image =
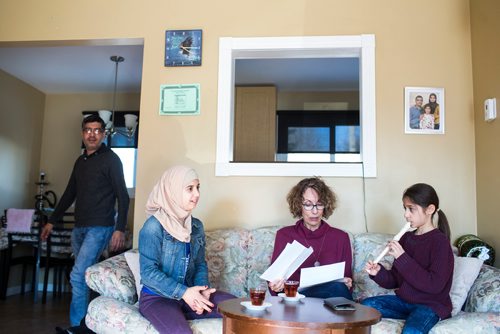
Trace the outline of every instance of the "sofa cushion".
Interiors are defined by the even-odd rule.
[[[274,247],[274,243],[276,232],[284,226],[270,226],[268,227],[263,227],[254,229],[249,231],[247,260],[248,272],[245,283],[245,297],[249,294],[248,287],[255,286],[264,281],[259,276],[267,270],[271,263],[271,258]]]
[[[353,293],[354,300],[362,300],[368,297],[381,295],[394,294],[394,291],[382,288],[370,278],[368,274],[364,269],[368,260],[374,260],[386,246],[388,241],[392,239],[394,235],[377,233],[362,233],[354,236],[354,246],[353,250],[354,254],[353,275],[354,286]],[[388,269],[392,266],[393,258],[392,256],[385,256],[379,263]]]
[[[137,301],[137,296],[135,280],[131,270],[127,264],[123,254],[119,254],[87,268],[85,278],[87,285],[93,290],[103,296],[108,296],[127,303],[132,304]]]
[[[112,298],[102,296],[93,300],[89,305],[85,321],[88,328],[97,333],[105,334],[124,333],[137,334],[135,333],[152,334],[158,334],[158,332],[148,320],[141,315],[138,309],[138,303],[131,305],[127,303],[117,301]],[[190,326],[194,334],[205,334],[222,333],[222,319],[203,319],[189,321]]]
[[[478,277],[470,290],[464,309],[467,312],[500,312],[500,269],[498,268],[487,265],[483,265],[481,269]],[[497,317],[498,322],[500,322]]]
[[[455,316],[438,322],[431,330],[428,334],[448,334],[452,333],[455,334],[462,333],[471,334],[475,333],[480,334],[498,334],[500,330],[500,322],[498,313],[481,313],[477,312],[473,313],[461,312]]]
[[[381,321],[376,324],[371,326],[371,334],[380,334],[397,333],[401,333],[405,322],[402,320],[387,318],[382,318]]]
[[[137,297],[139,297],[142,289],[141,278],[140,269],[139,254],[138,249],[134,249],[124,253],[125,258],[128,265],[133,274],[135,280],[135,284],[137,293]]]
[[[88,307],[85,321],[88,328],[97,333],[127,333],[134,334],[132,333],[156,334],[158,333],[149,321],[140,314],[137,303],[133,305],[123,302],[118,301],[113,298],[100,296],[91,301]]]
[[[430,330],[429,334],[439,334],[462,333],[470,334],[474,333],[481,334],[491,334],[498,333],[498,326],[500,325],[498,319],[498,314],[490,313],[472,313],[460,312],[457,316],[444,320],[440,321]],[[401,320],[387,318],[383,318],[380,322],[371,327],[371,334],[401,333],[405,322]]]
[[[477,258],[469,257],[460,257],[454,256],[454,268],[452,285],[450,292],[450,296],[453,308],[451,315],[454,316],[459,313],[467,297],[467,295],[471,287],[478,275],[483,264],[483,261]]]
[[[247,250],[248,230],[240,228],[234,228],[230,229],[222,229],[206,232],[206,257],[208,268],[209,279],[211,286],[219,290],[227,292],[239,297],[247,295],[245,288],[248,269],[245,264],[247,260]]]

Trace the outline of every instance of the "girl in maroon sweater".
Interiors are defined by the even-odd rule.
[[[363,300],[363,304],[375,308],[381,312],[382,317],[406,320],[402,333],[428,333],[433,326],[440,320],[450,317],[452,306],[449,294],[452,282],[454,262],[450,241],[450,230],[446,216],[439,208],[439,200],[434,188],[426,184],[420,183],[412,186],[403,193],[404,218],[411,223],[411,227],[417,229],[403,235],[399,242],[394,240],[389,242],[389,254],[395,258],[392,268],[388,270],[378,264],[369,261],[365,267],[371,278],[381,286],[387,289],[395,289],[395,295],[376,296]]]

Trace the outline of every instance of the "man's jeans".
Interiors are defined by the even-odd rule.
[[[72,246],[75,258],[75,263],[70,275],[70,280],[72,288],[72,299],[70,307],[70,325],[77,326],[85,315],[89,301],[89,290],[85,281],[85,272],[87,268],[97,262],[101,254],[108,244],[114,230],[113,226],[108,227],[104,226],[98,226],[94,227],[84,227],[74,228],[72,234]]]
[[[362,301],[362,304],[376,309],[381,313],[383,318],[401,319],[406,320],[402,333],[407,334],[428,333],[436,323],[440,320],[437,314],[430,308],[424,305],[407,303],[395,295],[384,295],[382,296],[371,297]]]

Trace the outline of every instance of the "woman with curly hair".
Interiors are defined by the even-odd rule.
[[[271,262],[275,261],[287,245],[295,240],[304,246],[313,248],[313,252],[291,276],[289,280],[300,281],[300,269],[331,264],[345,261],[344,277],[343,282],[335,281],[328,282],[301,289],[300,293],[308,297],[326,298],[331,297],[345,297],[352,300],[351,290],[352,286],[352,254],[349,236],[346,232],[331,226],[325,221],[331,216],[336,207],[337,198],[334,192],[327,186],[323,180],[317,177],[313,177],[302,180],[290,190],[287,196],[287,200],[290,212],[294,218],[299,218],[295,225],[284,227],[277,232]],[[274,294],[282,291],[284,287],[284,279],[269,282],[270,291]]]

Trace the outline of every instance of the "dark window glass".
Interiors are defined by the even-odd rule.
[[[331,154],[340,153],[360,153],[360,137],[359,114],[359,110],[343,110],[339,111],[323,110],[319,111],[303,110],[282,110],[277,112],[277,140],[278,142],[277,153],[327,153]]]

